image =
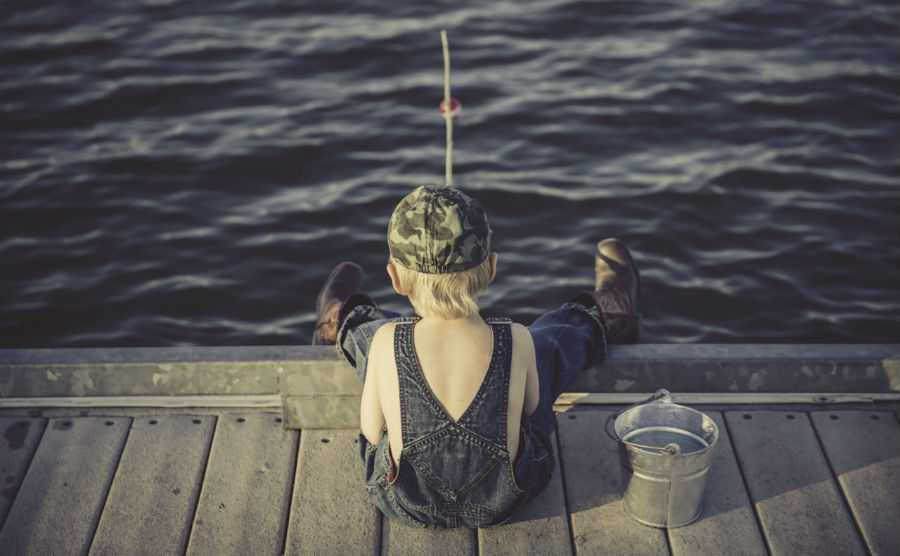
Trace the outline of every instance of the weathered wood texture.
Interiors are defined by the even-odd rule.
[[[381,515],[368,500],[363,480],[356,429],[302,431],[286,550],[286,554],[373,554],[378,548]]]
[[[187,551],[188,555],[273,555],[282,553],[289,509],[298,446],[299,432],[283,430],[280,416],[273,413],[244,414],[238,413],[223,413],[217,421]]]
[[[827,457],[845,495],[866,543],[872,554],[881,555],[895,555],[900,553],[900,425],[891,412],[859,411],[812,412],[813,422],[824,447]]]
[[[478,531],[462,529],[447,531],[416,529],[382,519],[365,494],[355,430],[284,431],[278,413],[254,411],[185,416],[163,408],[155,417],[146,409],[114,410],[120,417],[63,414],[58,418],[0,416],[0,487],[19,487],[8,499],[8,514],[0,529],[0,555],[181,553],[203,554],[557,554],[670,554],[763,554],[767,545],[773,554],[865,554],[898,554],[900,513],[900,418],[894,405],[881,410],[833,408],[808,415],[800,411],[729,410],[724,416],[707,409],[722,433],[710,470],[703,516],[694,524],[667,532],[638,524],[625,514],[621,501],[626,473],[620,466],[616,442],[604,434],[605,418],[614,411],[577,408],[558,417],[559,467],[546,491],[505,525]]]
[[[77,419],[58,419],[50,420],[0,535],[0,546],[5,554],[26,555],[62,555],[87,553],[116,468],[130,424],[130,418],[94,418],[86,417]]]
[[[557,449],[556,434],[552,437],[556,466],[553,475],[545,490],[519,510],[506,525],[479,530],[479,554],[483,556],[506,555],[530,555],[551,556],[572,554],[571,541],[559,453]]]
[[[726,417],[734,446],[771,551],[774,555],[821,554],[866,554],[865,548],[833,478],[807,415],[801,412],[761,411],[727,412]]]
[[[716,423],[719,429],[720,436],[711,461],[703,501],[703,512],[699,520],[690,525],[668,530],[671,551],[674,556],[698,556],[705,555],[714,556],[726,554],[730,556],[749,555],[766,555],[767,551],[749,497],[745,489],[724,419],[719,412],[706,412]]]
[[[34,453],[43,433],[47,420],[37,418],[3,417],[0,421],[0,530],[2,530],[8,512],[18,492]]]
[[[360,410],[361,396],[356,394],[351,395],[316,394],[305,396],[283,396],[283,412],[286,424],[289,428],[306,430],[315,429],[327,429],[358,428],[360,421]]]
[[[641,525],[625,514],[622,499],[625,482],[624,471],[620,464],[616,443],[604,431],[605,420],[612,411],[576,410],[558,418],[558,430],[568,504],[576,554],[618,554],[668,556],[669,552],[665,535],[662,530]]]
[[[382,516],[382,525],[381,554],[387,556],[416,556],[424,554],[431,556],[468,556],[476,554],[476,534],[474,530],[464,528],[444,530],[411,527]]]
[[[133,421],[91,548],[91,555],[148,554],[179,554],[183,552],[187,541],[201,483],[214,423],[211,417],[183,416],[140,417]]]

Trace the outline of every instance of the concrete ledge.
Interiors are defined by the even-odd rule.
[[[302,361],[338,360],[334,347],[302,345],[304,346],[245,346],[223,347],[141,347],[95,348],[21,349],[0,349],[0,365],[49,365],[131,363],[164,363],[168,362],[193,363],[225,362]]]
[[[354,371],[338,359],[333,348],[306,346],[250,346],[246,347],[206,347],[0,350],[0,397],[155,395],[253,395],[278,394],[307,396],[327,394],[357,395],[361,390]],[[641,344],[613,347],[606,362],[585,372],[571,389],[580,392],[647,392],[663,386],[673,391],[740,392],[900,392],[900,344],[793,345],[741,344]]]
[[[662,387],[675,391],[706,392],[900,392],[900,344],[641,344],[626,346],[614,346],[607,362],[582,375],[570,389],[585,392],[646,392]]]
[[[214,395],[278,395],[283,375],[330,377],[328,383],[343,375],[350,387],[357,386],[353,371],[338,359],[333,348],[305,346],[291,347],[246,346],[235,347],[60,349],[0,350],[0,397],[107,396],[191,396]]]
[[[280,396],[287,426],[305,428],[356,426],[361,388],[354,370],[341,361],[333,348],[307,346],[279,347],[250,346],[246,347],[219,347],[0,350],[0,400],[16,398],[16,405],[29,398],[165,397],[220,396],[232,397]],[[815,345],[641,344],[613,347],[606,362],[584,372],[569,390],[581,393],[645,393],[664,387],[674,392],[723,393],[900,393],[900,344],[860,345]]]

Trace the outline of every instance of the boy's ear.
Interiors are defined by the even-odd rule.
[[[498,254],[493,252],[490,256],[491,261],[490,264],[491,271],[489,283],[493,282],[496,276],[497,270]]]
[[[408,294],[404,291],[402,291],[396,268],[393,262],[390,260],[386,266],[387,275],[388,273],[394,291],[400,295],[406,296]]]

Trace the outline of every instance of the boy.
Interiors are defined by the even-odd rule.
[[[359,292],[363,270],[351,262],[336,266],[317,301],[318,320],[313,344],[337,343],[339,353],[355,368],[363,384],[359,441],[369,498],[387,516],[421,527],[487,527],[507,521],[516,508],[545,488],[555,465],[549,437],[555,428],[552,403],[582,370],[604,360],[607,342],[637,342],[639,273],[627,249],[618,239],[600,241],[596,255],[596,288],[541,316],[528,328],[505,319],[481,319],[476,300],[496,275],[497,255],[491,251],[491,229],[481,204],[455,188],[422,186],[403,198],[394,210],[388,226],[389,261],[386,269],[396,293],[409,298],[417,316],[404,317],[378,309],[369,297]]]

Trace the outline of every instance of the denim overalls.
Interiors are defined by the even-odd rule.
[[[457,421],[453,421],[428,386],[414,350],[413,331],[419,317],[399,317],[365,302],[352,308],[342,321],[338,336],[338,351],[356,368],[359,378],[364,381],[369,346],[376,330],[388,320],[396,321],[394,348],[400,391],[403,446],[398,469],[393,469],[387,433],[376,446],[359,433],[360,455],[364,465],[366,488],[371,501],[387,516],[418,527],[487,527],[505,522],[521,504],[540,493],[549,481],[555,466],[550,436],[556,427],[552,403],[582,369],[602,360],[606,352],[605,327],[599,309],[571,302],[541,316],[529,328],[534,340],[540,386],[540,402],[534,415],[522,415],[517,459],[511,462],[507,449],[507,409],[512,348],[511,323],[508,319],[486,319],[494,334],[494,347],[489,368],[474,400]]]

